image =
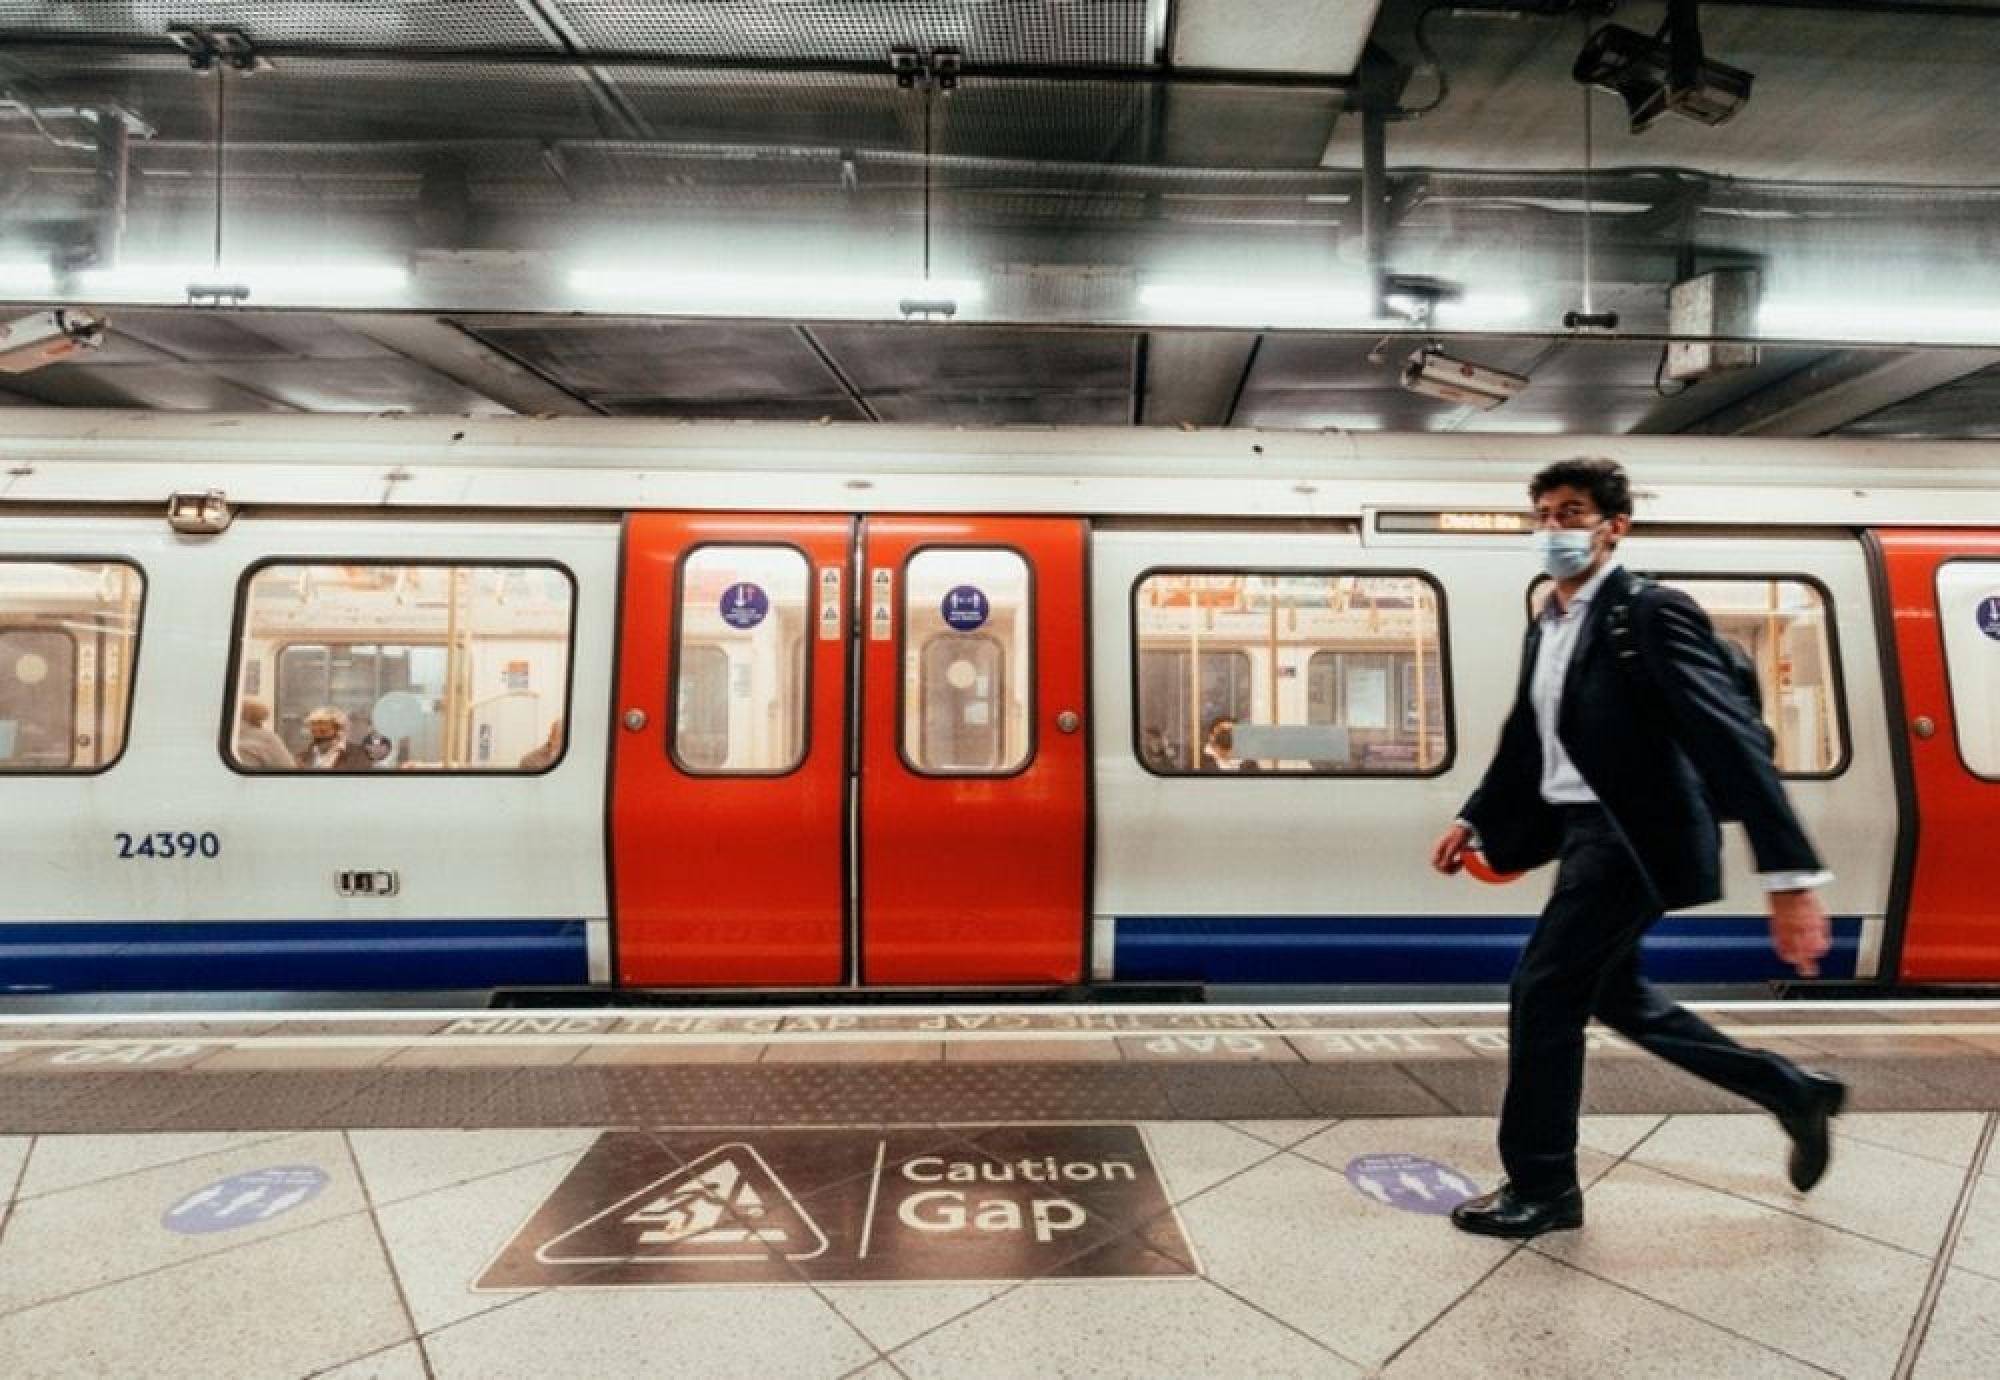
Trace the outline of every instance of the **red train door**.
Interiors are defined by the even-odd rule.
[[[1914,777],[1918,829],[1899,976],[1909,981],[2000,978],[2000,916],[1996,916],[1991,893],[1992,821],[2000,816],[2000,531],[1909,530],[1877,532],[1885,562],[1904,709],[1903,725]]]
[[[845,517],[636,514],[627,524],[612,792],[614,939],[618,980],[629,986],[839,984],[846,970],[846,869],[848,574],[853,523]]]
[[[1066,519],[869,518],[863,527],[862,724],[860,811],[860,981],[869,984],[1059,983],[1081,980],[1084,962],[1087,807],[1084,524]]]

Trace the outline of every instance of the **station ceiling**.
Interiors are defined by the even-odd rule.
[[[1635,134],[1616,95],[1587,95],[1570,70],[1588,34],[1608,22],[1653,35],[1666,5],[1335,0],[451,0],[447,3],[0,0],[0,300],[102,308],[113,320],[107,345],[77,361],[0,377],[0,404],[218,410],[531,412],[979,424],[1073,423],[1522,432],[1675,432],[1990,437],[2000,434],[2000,110],[1990,93],[2000,1],[1714,0],[1696,7],[1706,57],[1755,74],[1749,103],[1717,127],[1670,115]],[[1759,342],[1756,364],[1679,386],[1662,374],[1668,285],[1715,268],[1756,271],[1759,313],[1720,333]],[[1531,381],[1507,404],[1484,412],[1400,388],[1402,360],[1430,343]],[[1431,320],[1384,315],[1354,290],[1379,270],[1430,283]],[[1564,312],[1617,311],[1613,330],[1565,331]]]

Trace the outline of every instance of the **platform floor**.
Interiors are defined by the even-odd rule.
[[[1455,1198],[1495,1179],[1492,1119],[1505,1041],[1495,1010],[614,1013],[0,1020],[0,1374],[15,1376],[1231,1375],[1556,1376],[1990,1376],[2000,1371],[2000,1008],[1711,1009],[1743,1038],[1839,1071],[1853,1089],[1828,1179],[1808,1197],[1788,1189],[1776,1125],[1600,1036],[1583,1129],[1588,1224],[1523,1246],[1457,1234],[1442,1214]]]

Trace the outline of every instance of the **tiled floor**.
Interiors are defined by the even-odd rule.
[[[304,1377],[843,1376],[1716,1376],[1892,1376],[1908,1352],[1918,1377],[1991,1376],[2000,1344],[2000,1166],[1987,1113],[1858,1113],[1841,1118],[1833,1172],[1809,1198],[1783,1184],[1783,1139],[1765,1117],[1625,1114],[1586,1118],[1581,1162],[1590,1184],[1587,1227],[1522,1246],[1456,1234],[1442,1216],[1397,1209],[1359,1191],[1343,1172],[1360,1155],[1420,1155],[1483,1185],[1495,1175],[1491,1121],[1465,1117],[1142,1123],[1147,1146],[1200,1269],[1192,1277],[646,1287],[478,1291],[479,1275],[597,1138],[594,1128],[49,1135],[0,1138],[7,1215],[0,1227],[0,1371],[11,1377],[93,1375]],[[317,1195],[268,1221],[195,1235],[169,1229],[163,1215],[205,1186],[270,1165],[315,1166],[326,1178]]]

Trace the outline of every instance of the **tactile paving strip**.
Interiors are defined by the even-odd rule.
[[[0,1081],[0,1133],[274,1130],[327,1127],[705,1126],[738,1125],[796,1126],[1494,1114],[1505,1082],[1502,1060],[1314,1064],[877,1064],[769,1065],[694,1063],[585,1068],[397,1069],[212,1072],[164,1070],[7,1077]],[[1853,1058],[1823,1064],[1851,1085],[1855,1110],[1988,1110],[2000,1104],[2000,1059]],[[1586,1113],[1667,1113],[1743,1110],[1743,1104],[1674,1069],[1648,1061],[1598,1059],[1588,1066],[1584,1104]]]

